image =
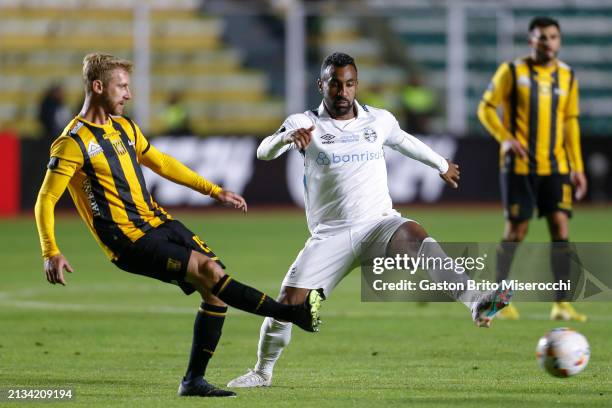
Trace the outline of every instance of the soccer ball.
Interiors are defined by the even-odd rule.
[[[540,366],[553,376],[563,378],[575,375],[583,371],[588,363],[590,356],[590,350],[589,345],[585,337],[581,334],[569,328],[555,328],[541,337],[537,345],[536,352],[536,357]]]

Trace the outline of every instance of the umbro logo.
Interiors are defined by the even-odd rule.
[[[90,141],[87,149],[87,153],[90,158],[91,158],[103,152],[103,150],[100,145],[92,141]]]
[[[333,144],[335,141],[335,135],[330,134],[326,134],[321,137],[322,141],[323,140],[322,144]]]

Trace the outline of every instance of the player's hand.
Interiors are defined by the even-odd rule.
[[[502,152],[507,153],[510,151],[520,158],[525,159],[528,157],[528,153],[526,149],[518,140],[513,138],[514,139],[508,139],[502,142]]]
[[[300,128],[288,135],[286,143],[294,143],[299,150],[304,150],[309,144],[311,140],[312,136],[312,131],[314,131],[315,127],[313,124],[310,128]]]
[[[244,198],[238,194],[227,190],[222,190],[215,198],[216,200],[225,205],[230,206],[236,209],[239,209],[246,213],[247,211],[247,206],[246,202]]]
[[[439,175],[447,184],[453,188],[458,188],[458,183],[460,176],[459,166],[451,161],[452,160],[447,159],[449,167],[446,173]]]
[[[587,190],[587,179],[584,172],[572,172],[571,175],[571,181],[574,187],[575,191],[575,199],[578,201],[582,200],[586,196]]]
[[[64,270],[72,274],[73,269],[67,260],[62,254],[59,254],[54,256],[44,259],[44,269],[46,276],[47,281],[52,284],[58,283],[65,286],[66,284],[63,273]]]

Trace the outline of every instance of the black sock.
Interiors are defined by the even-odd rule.
[[[507,279],[510,272],[512,261],[517,248],[519,244],[518,242],[502,240],[499,245],[497,249],[496,281],[500,282]]]
[[[228,307],[224,307],[208,304],[203,301],[195,319],[192,347],[187,371],[184,380],[189,381],[204,376],[208,362],[213,355],[222,333],[222,329]]]
[[[263,316],[272,317],[278,320],[293,321],[294,312],[299,305],[286,305],[277,302],[265,294],[249,286],[243,284],[231,278],[229,275],[225,275],[212,289],[213,294],[227,304],[238,309],[251,313]]]
[[[552,242],[551,255],[551,265],[553,276],[556,283],[561,280],[564,281],[570,279],[570,261],[571,249],[568,240],[555,240]],[[555,301],[559,302],[562,301],[568,301],[568,291],[560,290],[555,293]]]

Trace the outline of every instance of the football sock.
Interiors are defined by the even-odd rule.
[[[555,281],[563,280],[564,281],[570,279],[570,256],[572,250],[568,240],[554,240],[551,245],[551,265],[553,276]],[[555,301],[559,302],[562,301],[568,301],[568,293],[564,290],[558,290],[555,295]]]
[[[509,274],[513,258],[519,243],[512,241],[502,240],[497,248],[496,280],[499,282],[506,280]]]
[[[258,347],[258,359],[255,367],[255,371],[261,372],[267,375],[272,375],[274,365],[280,356],[284,348],[289,344],[291,337],[292,324],[288,322],[281,322],[268,317],[264,321],[260,330],[260,337]]]
[[[431,268],[427,270],[429,275],[436,283],[443,282],[463,283],[464,287],[467,287],[468,274],[464,273],[457,273],[452,270]],[[423,241],[417,255],[418,257],[446,259],[448,256],[441,247],[436,240],[430,237],[426,237]],[[459,290],[449,291],[449,293],[453,298],[462,302],[470,309],[475,293],[468,293],[475,291]]]
[[[227,311],[227,307],[213,305],[202,302],[195,319],[192,346],[188,367],[184,380],[189,381],[202,377],[205,373],[208,362],[213,355],[222,333],[222,329]]]
[[[243,284],[233,279],[228,275],[224,275],[212,289],[212,294],[231,306],[244,311],[258,315],[272,317],[279,320],[292,321],[294,317],[295,310],[302,305],[287,305],[277,302],[265,294],[249,286]]]

